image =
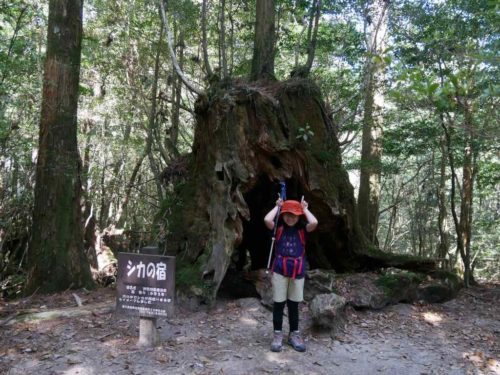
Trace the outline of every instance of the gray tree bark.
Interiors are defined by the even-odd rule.
[[[29,247],[28,264],[29,271],[26,291],[53,292],[73,287],[92,286],[92,281],[89,264],[83,249],[83,238],[80,206],[81,190],[81,168],[77,144],[77,112],[82,33],[82,14],[83,2],[79,0],[50,0],[49,5],[49,18],[40,126],[39,149],[36,170],[35,201],[34,205],[32,235]]]
[[[387,24],[387,12],[389,4],[388,0],[375,0],[367,10],[365,25],[365,31],[367,50],[367,58],[365,67],[364,88],[364,109],[361,162],[360,186],[358,196],[358,216],[360,224],[365,235],[372,243],[377,243],[378,216],[380,195],[381,160],[382,150],[381,144],[383,129],[383,121],[382,112],[384,104],[384,97],[382,92],[383,74],[383,66],[381,56],[385,47]]]
[[[451,264],[447,258],[449,249],[449,228],[447,220],[446,193],[446,153],[445,140],[441,138],[440,144],[441,152],[440,173],[440,177],[438,191],[439,208],[438,225],[440,237],[440,241],[438,245],[438,257],[442,259],[442,268],[449,269]]]
[[[317,40],[317,36],[319,25],[319,20],[321,13],[322,0],[316,0],[311,11],[311,17],[309,26],[308,39],[308,47],[307,51],[308,55],[306,66],[307,72],[309,73],[312,67],[315,55],[316,46]]]

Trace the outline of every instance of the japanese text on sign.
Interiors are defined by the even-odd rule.
[[[175,266],[175,258],[163,256],[141,254],[123,253],[118,253],[118,260],[117,303],[117,311],[129,315],[136,315],[148,317],[162,317],[171,316],[173,312],[173,299],[175,286],[174,282]]]
[[[166,267],[167,267],[166,263],[161,262],[156,264],[151,262],[146,265],[141,261],[136,265],[133,264],[131,260],[129,260],[127,266],[127,276],[131,276],[135,272],[137,271],[137,278],[150,278],[158,280],[166,280]]]

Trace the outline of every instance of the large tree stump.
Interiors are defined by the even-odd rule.
[[[234,83],[230,87],[214,89],[208,96],[201,96],[196,105],[197,121],[193,151],[188,164],[188,177],[176,186],[175,205],[169,207],[167,249],[169,254],[178,255],[179,271],[177,282],[180,288],[187,287],[210,298],[214,297],[230,265],[239,271],[250,261],[251,270],[266,267],[270,244],[270,234],[263,222],[263,217],[275,205],[281,179],[287,182],[287,199],[300,199],[303,194],[319,222],[318,229],[308,237],[307,252],[311,268],[334,269],[339,272],[370,269],[391,265],[404,268],[409,264],[411,269],[433,268],[433,262],[392,256],[382,253],[365,238],[358,224],[353,188],[341,163],[339,145],[323,106],[319,88],[309,80],[294,79],[280,83],[273,83],[263,87],[258,84]],[[309,130],[315,134],[306,139]],[[249,254],[251,259],[245,259],[245,254]]]

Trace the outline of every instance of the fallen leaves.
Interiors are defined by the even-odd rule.
[[[138,330],[137,321],[109,314],[91,315],[69,319],[58,318],[34,324],[24,323],[6,327],[0,336],[0,371],[12,364],[28,365],[37,361],[45,366],[72,366],[81,363],[91,366],[107,366],[105,372],[118,373],[125,368],[130,373],[147,373],[146,368],[159,372],[171,369],[185,373],[237,373],[243,368],[248,373],[282,373],[292,368],[288,363],[297,359],[297,354],[288,347],[281,353],[271,355],[268,348],[272,331],[272,313],[256,304],[240,303],[229,301],[213,310],[183,313],[165,323],[162,345],[154,350],[138,350],[136,346]],[[325,373],[334,368],[339,373],[352,373],[352,369],[367,366],[367,373],[397,373],[394,366],[400,366],[415,374],[443,374],[457,371],[464,374],[468,372],[499,373],[498,350],[498,306],[478,305],[477,310],[469,309],[468,300],[453,301],[440,305],[398,305],[379,311],[349,311],[347,329],[332,336],[328,333],[311,331],[306,304],[301,308],[301,325],[308,341],[307,359],[296,370],[302,373]],[[49,310],[53,308],[52,302],[76,304],[73,296],[66,294],[64,298],[38,299],[34,305],[21,305],[25,309],[46,305]],[[92,299],[92,293],[85,296],[84,308]],[[259,323],[245,326],[244,320]],[[267,358],[272,362],[263,362]]]
[[[494,358],[488,356],[484,353],[480,351],[476,351],[470,352],[463,353],[463,358],[468,361],[476,367],[481,369],[490,371],[496,374],[500,374],[500,364],[498,360]]]

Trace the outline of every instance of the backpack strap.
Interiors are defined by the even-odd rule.
[[[293,261],[293,267],[292,278],[295,279],[298,273],[298,268],[297,264],[298,260],[302,258],[302,257],[298,258],[294,258]]]
[[[298,232],[299,236],[301,242],[305,249],[306,240],[305,242],[305,233],[304,229],[300,229]]]
[[[299,270],[298,268],[298,273],[299,275],[302,274],[303,266],[304,257],[300,257],[299,259],[300,263]]]
[[[283,229],[283,225],[282,225],[278,227],[276,233],[275,240],[278,241],[281,237],[283,233],[284,227]]]

